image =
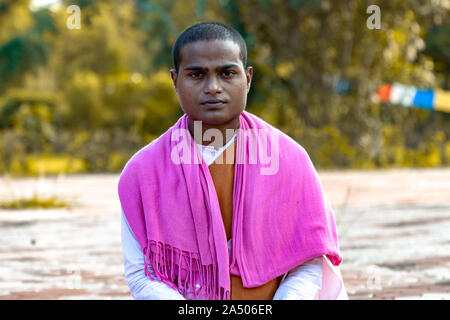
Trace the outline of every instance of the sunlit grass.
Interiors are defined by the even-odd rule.
[[[44,181],[41,180],[44,176],[37,178],[32,178],[29,182],[24,185],[19,184],[19,186],[13,187],[10,176],[5,176],[1,188],[5,189],[5,194],[0,199],[0,209],[18,210],[29,209],[41,209],[64,208],[70,208],[70,202],[67,201],[59,196],[56,191],[58,189],[56,184],[61,176],[56,177],[55,184],[53,190],[54,191],[48,190],[49,185],[49,181]],[[41,185],[43,181],[46,185]],[[28,190],[31,186],[32,190]]]
[[[36,209],[40,208],[44,209],[57,208],[69,208],[69,203],[58,199],[55,197],[46,198],[42,198],[36,195],[32,196],[34,197],[28,198],[22,198],[11,200],[4,200],[0,201],[0,209]]]

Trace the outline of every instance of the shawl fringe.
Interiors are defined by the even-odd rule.
[[[182,294],[187,300],[189,296],[196,301],[202,298],[210,300],[230,300],[230,292],[217,284],[219,279],[217,267],[213,264],[203,265],[197,253],[182,250],[160,241],[150,240],[147,245],[143,250],[144,255],[145,273],[151,280],[157,280],[165,283]],[[197,288],[197,284],[201,285]]]

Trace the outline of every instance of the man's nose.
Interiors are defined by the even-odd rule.
[[[222,90],[221,85],[219,79],[218,80],[216,76],[209,76],[205,85],[205,93],[210,94],[216,94],[221,92]]]

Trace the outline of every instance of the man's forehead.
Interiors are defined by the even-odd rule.
[[[219,65],[242,64],[240,57],[240,48],[236,43],[230,40],[214,40],[212,41],[198,41],[187,44],[182,48],[180,53],[181,57],[181,65],[185,66],[189,65],[193,65],[206,67],[206,65],[217,66]]]

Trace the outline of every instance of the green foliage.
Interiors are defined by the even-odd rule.
[[[45,53],[42,44],[38,38],[30,36],[18,36],[13,38],[2,46],[0,49],[0,57],[2,57],[0,64],[0,77],[5,78],[9,75],[18,72],[23,72],[30,69],[34,64],[45,63]]]
[[[255,40],[249,48],[249,60],[254,67],[255,76],[249,102],[249,109],[261,110],[261,114],[270,114],[271,123],[281,128],[296,140],[307,144],[314,160],[321,166],[379,167],[397,165],[430,166],[448,165],[448,160],[443,155],[444,142],[430,141],[434,133],[441,132],[446,141],[450,135],[448,117],[443,113],[418,110],[406,110],[400,107],[387,106],[371,102],[371,96],[380,84],[395,81],[420,87],[438,87],[442,82],[435,81],[439,75],[434,69],[433,59],[424,53],[424,41],[425,31],[430,29],[438,21],[444,21],[449,15],[449,8],[444,5],[425,3],[418,1],[391,1],[381,4],[382,30],[370,30],[366,28],[366,1],[295,1],[273,2],[253,0],[227,1],[230,21],[238,17],[245,34],[251,34]],[[384,139],[383,132],[391,127],[395,128],[395,134],[402,138],[399,143]],[[349,89],[346,94],[335,93],[335,87],[346,78]],[[441,50],[446,51],[448,38],[443,37],[440,41],[434,41]],[[329,141],[330,153],[320,151],[321,141]],[[332,133],[329,128],[335,128],[345,140]],[[425,143],[432,143],[439,152]],[[410,160],[401,160],[410,156]]]
[[[20,86],[24,74],[35,70],[37,66],[42,65],[46,63],[49,55],[49,44],[42,40],[42,33],[47,30],[54,30],[51,18],[46,10],[42,10],[32,13],[28,8],[29,1],[20,0],[18,1],[5,1],[0,8],[0,93],[8,87]]]
[[[336,128],[332,126],[324,126],[320,128],[307,130],[303,138],[300,142],[310,154],[316,166],[324,168],[343,167],[351,167],[355,158],[356,149],[349,145],[349,139],[345,136]]]
[[[450,27],[450,23],[445,24],[440,26],[435,26],[431,27],[426,36],[425,39],[426,46],[425,51],[426,54],[433,58],[436,66],[436,71],[441,72],[446,75],[443,82],[442,87],[444,89],[450,90]]]

